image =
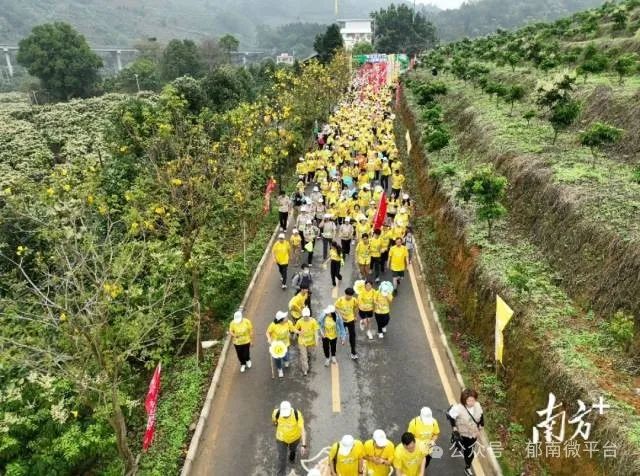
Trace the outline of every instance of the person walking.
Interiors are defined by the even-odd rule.
[[[312,219],[308,219],[304,229],[304,238],[306,242],[304,248],[307,253],[307,262],[308,266],[312,266],[314,248],[315,246],[315,241],[319,234],[319,230]]]
[[[282,342],[286,350],[283,357],[272,357],[276,364],[279,379],[283,377],[283,367],[289,367],[289,358],[290,334],[295,332],[294,325],[287,319],[287,313],[282,311],[278,311],[275,316],[275,319],[269,325],[266,332],[267,341],[270,347],[276,341]]]
[[[368,279],[370,272],[370,265],[371,259],[369,242],[368,235],[366,233],[361,236],[356,246],[355,252],[356,256],[356,261],[358,265],[359,270],[361,279]]]
[[[367,280],[364,285],[364,289],[360,291],[357,297],[359,317],[360,317],[360,331],[366,331],[369,340],[373,339],[373,334],[370,328],[370,322],[373,317],[374,311],[374,303],[375,291],[371,280]]]
[[[354,360],[358,359],[356,348],[356,339],[355,322],[356,312],[358,307],[356,298],[354,298],[355,291],[350,287],[345,290],[345,295],[337,299],[335,303],[335,309],[341,317],[348,332],[351,351],[351,358]]]
[[[396,169],[391,177],[391,184],[392,190],[391,195],[394,199],[398,199],[402,188],[404,184],[405,180],[404,175],[400,173],[400,169]]]
[[[392,466],[395,450],[394,444],[388,440],[384,431],[380,429],[376,429],[373,433],[372,439],[368,440],[364,443],[364,457],[366,464],[367,476],[389,476]]]
[[[275,408],[272,413],[272,422],[276,428],[277,462],[276,476],[286,476],[287,466],[287,458],[290,463],[294,463],[298,446],[300,446],[300,453],[303,457],[306,453],[306,442],[307,438],[304,426],[304,419],[302,413],[298,410],[293,408],[290,402],[286,401],[281,401],[279,408]]]
[[[394,294],[396,296],[399,284],[403,277],[408,266],[408,258],[409,256],[407,248],[402,244],[402,238],[398,237],[394,246],[390,247],[388,262],[389,268],[392,272],[394,289]]]
[[[286,231],[287,227],[289,213],[292,207],[292,202],[289,196],[287,196],[284,190],[280,190],[278,201],[278,207],[280,228],[284,232]]]
[[[420,412],[420,415],[412,419],[409,423],[407,431],[415,435],[418,447],[426,455],[425,462],[425,470],[428,466],[432,458],[431,455],[437,439],[440,433],[438,422],[433,418],[431,409],[428,407],[423,407]]]
[[[334,443],[329,451],[328,460],[329,465],[332,476],[358,476],[364,474],[364,450],[362,442],[349,435],[344,435],[339,442]]]
[[[339,226],[338,235],[340,239],[341,243],[341,247],[345,256],[349,256],[351,247],[351,242],[354,238],[354,233],[355,231],[351,221],[350,217],[345,217],[344,223]]]
[[[415,239],[412,228],[410,226],[406,228],[406,232],[404,238],[404,242],[408,252],[408,264],[411,265],[413,256],[416,246]]]
[[[285,240],[285,233],[280,233],[276,242],[272,248],[272,255],[274,260],[278,267],[281,277],[281,289],[287,289],[287,270],[290,258],[291,251],[291,247],[288,241]]]
[[[342,251],[339,245],[335,241],[331,243],[331,248],[329,253],[330,261],[330,273],[332,285],[334,287],[337,285],[335,280],[342,281],[342,276],[340,272],[342,265],[344,261]]]
[[[373,273],[374,278],[376,283],[380,281],[380,277],[383,272],[382,257],[382,253],[384,250],[384,245],[380,229],[374,230],[372,238],[369,241],[370,252],[371,258],[371,265]]]
[[[330,214],[325,214],[320,226],[321,230],[321,234],[323,242],[323,260],[327,260],[329,249],[335,237],[336,233],[336,226],[335,222],[333,218]]]
[[[308,299],[309,293],[308,285],[302,284],[297,294],[292,298],[290,300],[288,304],[289,313],[293,321],[294,327],[298,322],[302,316],[302,312],[306,305]]]
[[[290,244],[292,252],[293,262],[293,266],[300,266],[301,262],[302,244],[302,239],[299,232],[297,228],[292,229],[292,234],[290,238]]]
[[[465,463],[465,474],[472,476],[473,472],[471,468],[474,457],[474,447],[481,432],[484,428],[484,416],[482,408],[480,404],[477,400],[478,394],[474,389],[465,389],[461,392],[460,403],[454,405],[447,411],[447,417],[452,425],[453,433],[453,438],[457,443],[463,454]]]
[[[401,443],[396,446],[393,463],[397,476],[424,476],[426,460],[425,455],[417,446],[415,436],[409,432],[404,432],[401,438]]]
[[[240,372],[244,373],[246,369],[252,366],[250,354],[250,347],[253,340],[254,333],[253,326],[250,320],[246,318],[244,318],[242,312],[239,310],[234,313],[233,319],[229,327],[229,334],[232,338],[232,341],[234,345],[240,365]]]
[[[311,310],[306,306],[302,311],[302,319],[295,324],[295,329],[298,336],[298,345],[300,364],[304,377],[308,374],[310,361],[315,352],[317,341],[318,332],[320,328],[318,323],[315,319],[311,317]]]
[[[319,320],[319,327],[325,359],[325,367],[329,366],[330,362],[337,363],[336,356],[337,344],[338,338],[339,336],[344,345],[346,338],[346,332],[342,318],[335,312],[335,307],[332,305],[328,305],[324,310]]]
[[[390,305],[393,299],[392,294],[377,289],[374,293],[374,314],[378,330],[378,336],[381,340],[387,331],[387,326],[390,320]]]

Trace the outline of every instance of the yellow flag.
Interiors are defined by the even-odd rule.
[[[496,297],[496,313],[495,336],[495,360],[502,363],[503,351],[504,346],[503,331],[513,315],[514,311],[509,307],[498,294]]]

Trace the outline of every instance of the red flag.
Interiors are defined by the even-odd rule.
[[[379,200],[378,207],[376,213],[374,217],[374,230],[381,229],[385,219],[387,212],[387,203],[386,194],[383,192]]]
[[[275,189],[276,185],[276,180],[272,177],[268,179],[265,191],[264,200],[263,212],[267,214],[270,208],[270,196],[273,190]]]
[[[156,421],[156,412],[158,399],[160,388],[160,382],[161,364],[159,363],[155,370],[150,383],[148,393],[145,402],[145,409],[148,416],[147,424],[143,441],[143,450],[146,451],[152,443],[155,431]]]

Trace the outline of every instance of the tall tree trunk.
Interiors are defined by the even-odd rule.
[[[119,403],[118,390],[114,382],[112,386],[111,398],[112,412],[110,419],[110,423],[114,430],[115,434],[118,453],[123,462],[125,469],[124,475],[127,476],[134,475],[137,471],[137,463],[129,446],[127,438],[127,428],[126,423],[122,409]]]
[[[200,362],[201,350],[201,313],[200,290],[200,278],[197,269],[193,266],[191,274],[191,281],[193,293],[193,304],[195,313],[196,321],[196,354],[197,362]]]

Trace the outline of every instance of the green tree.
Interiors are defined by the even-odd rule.
[[[527,126],[531,125],[530,124],[531,119],[535,118],[536,116],[536,111],[534,110],[528,110],[523,114],[523,118],[527,121]]]
[[[18,63],[24,66],[30,74],[39,78],[44,88],[56,99],[67,100],[74,97],[86,97],[91,93],[98,79],[98,71],[103,65],[102,60],[94,53],[90,49],[84,37],[76,31],[68,23],[57,22],[34,27],[30,35],[26,38],[20,41],[17,59]]]
[[[332,59],[336,52],[344,46],[339,26],[336,24],[331,24],[326,30],[324,34],[317,35],[313,46],[318,55],[319,61],[323,64],[328,64]]]
[[[109,89],[116,91],[132,93],[142,90],[158,91],[162,87],[162,82],[159,76],[157,64],[146,58],[140,58],[125,68],[114,78],[110,82]]]
[[[218,44],[221,49],[226,55],[227,61],[231,61],[231,54],[238,51],[240,43],[232,34],[227,34],[218,39]]]
[[[579,102],[573,99],[567,99],[559,103],[552,108],[549,120],[554,131],[554,134],[552,144],[555,144],[559,133],[569,128],[577,119],[581,110],[581,106]]]
[[[184,40],[173,39],[168,44],[163,52],[160,64],[161,75],[165,81],[170,81],[180,76],[189,75],[195,78],[199,77],[204,69],[197,45],[191,40],[186,39]]]
[[[506,214],[506,209],[500,202],[505,196],[507,184],[507,180],[504,176],[497,175],[491,167],[486,166],[478,169],[462,183],[461,187],[457,194],[461,198],[466,202],[472,199],[477,203],[476,214],[479,220],[487,222],[488,232],[488,239],[491,240],[492,227],[494,222]]]
[[[371,13],[375,26],[374,46],[379,53],[405,53],[409,55],[414,55],[421,51],[433,48],[437,43],[436,30],[433,24],[421,13],[416,13],[405,4],[397,5],[392,4],[386,9],[381,9]]]
[[[202,89],[205,94],[208,107],[215,112],[223,112],[235,107],[244,100],[248,99],[250,95],[249,86],[241,79],[237,70],[227,65],[222,67],[217,68],[207,74],[201,81],[202,85]]]
[[[605,123],[597,122],[590,126],[587,130],[580,134],[580,144],[590,148],[594,163],[597,158],[597,153],[602,151],[605,146],[617,143],[622,137],[625,131]]]
[[[619,78],[619,84],[624,84],[624,77],[632,74],[637,66],[637,55],[630,53],[628,54],[624,54],[617,58],[614,63],[613,66],[614,71],[618,74]]]
[[[610,16],[613,21],[613,31],[624,31],[627,27],[628,16],[625,10],[619,8]]]
[[[351,51],[352,55],[361,55],[374,53],[374,49],[372,44],[368,42],[364,41],[363,42],[359,42],[354,45]]]
[[[510,115],[512,115],[515,102],[520,101],[526,96],[526,90],[523,85],[517,84],[513,84],[508,87],[504,96],[505,100],[511,104]]]

